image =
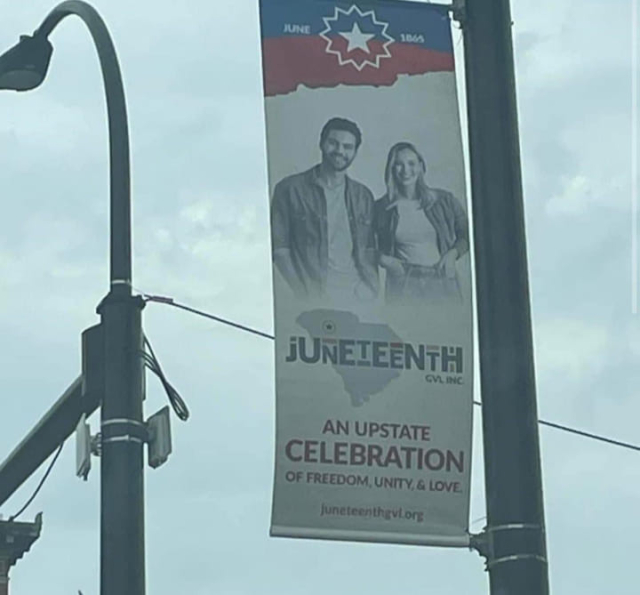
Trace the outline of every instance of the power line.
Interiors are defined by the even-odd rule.
[[[178,308],[232,327],[261,337],[273,340],[275,339],[274,335],[229,320],[176,302],[173,298],[142,293],[142,295],[146,301],[159,303]],[[640,446],[599,435],[556,423],[539,419],[538,424],[545,426],[612,445],[640,452]],[[482,402],[474,401],[474,405],[478,406],[482,406]]]
[[[274,340],[275,336],[270,334],[188,306],[178,303],[172,298],[161,296],[145,294],[141,294],[146,301],[159,303],[172,306],[252,334],[269,339]],[[544,420],[538,420],[538,424],[612,445],[640,452],[640,446],[617,440],[564,425]],[[31,496],[19,511],[10,517],[10,521],[17,519],[35,499],[46,481],[62,451],[64,442],[59,447],[38,485]],[[482,402],[473,400],[473,405],[482,406]],[[186,417],[181,416],[181,420],[189,416],[187,411]]]
[[[44,474],[35,490],[31,496],[19,511],[13,515],[9,517],[8,521],[13,521],[19,517],[28,507],[33,501],[36,497],[46,481],[62,451],[64,444],[64,442],[60,444],[60,445],[56,453]]]
[[[162,296],[150,295],[142,293],[142,295],[146,301],[161,303],[175,307],[204,317],[233,327],[262,337],[274,340],[276,338],[272,335],[238,323],[233,322],[217,316],[187,306],[176,302],[171,298]]]
[[[637,451],[640,451],[640,446],[620,441],[599,435],[576,429],[552,422],[541,420],[539,420],[539,424],[564,431],[606,443],[626,448]]]

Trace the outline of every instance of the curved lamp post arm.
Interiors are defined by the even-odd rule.
[[[145,595],[144,484],[143,429],[144,369],[140,354],[143,349],[141,313],[145,301],[132,295],[130,164],[127,116],[122,78],[114,46],[105,24],[98,12],[85,2],[78,0],[63,1],[49,13],[33,36],[22,36],[16,45],[0,55],[0,90],[27,91],[41,85],[46,75],[53,49],[47,38],[66,16],[75,15],[82,19],[91,33],[99,58],[105,89],[108,118],[110,154],[110,291],[97,308],[101,318],[100,354],[104,363],[101,374],[103,385],[101,405],[101,520],[100,595]]]
[[[132,266],[131,247],[130,157],[127,112],[122,77],[114,45],[105,23],[99,14],[92,6],[80,0],[68,0],[55,7],[44,20],[33,37],[48,37],[62,20],[69,15],[75,15],[81,18],[87,26],[92,36],[99,58],[105,89],[108,117],[110,154],[110,268],[111,292],[131,295]]]

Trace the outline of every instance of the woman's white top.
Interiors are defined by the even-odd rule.
[[[434,266],[440,259],[440,254],[437,245],[437,237],[436,230],[428,219],[420,205],[419,201],[413,200],[401,199],[395,204],[398,211],[398,224],[395,235],[397,252],[399,258],[409,263],[425,266]]]

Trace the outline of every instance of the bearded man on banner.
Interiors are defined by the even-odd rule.
[[[286,177],[275,186],[271,208],[273,261],[295,295],[301,299],[326,297],[342,301],[375,299],[378,291],[378,273],[373,222],[374,198],[369,188],[347,176],[346,172],[354,160],[362,141],[362,133],[355,122],[335,116],[324,125],[320,137],[321,163],[306,171]]]

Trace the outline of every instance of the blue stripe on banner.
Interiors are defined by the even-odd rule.
[[[356,20],[363,33],[376,35],[375,39],[383,40],[382,31],[396,41],[416,44],[428,49],[449,53],[453,52],[449,18],[442,6],[410,2],[347,2],[331,0],[260,0],[262,28],[262,38],[269,38],[308,35],[319,35],[327,30],[326,18],[330,19],[331,29],[327,34],[331,36],[334,30],[339,31],[351,30]],[[359,16],[372,11],[375,15],[375,20]],[[356,7],[357,13],[352,7]]]

